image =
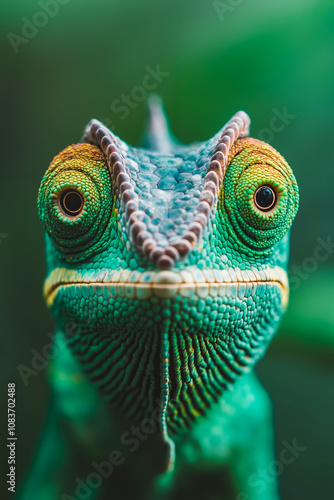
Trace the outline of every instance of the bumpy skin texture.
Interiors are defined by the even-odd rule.
[[[216,136],[204,143],[183,147],[171,144],[169,153],[132,148],[117,138],[96,120],[89,124],[82,142],[67,148],[54,158],[42,181],[38,199],[39,216],[46,232],[47,271],[44,292],[47,304],[57,321],[57,338],[66,345],[55,362],[51,378],[58,410],[71,424],[90,457],[103,456],[122,429],[154,419],[156,431],[152,439],[152,449],[143,447],[142,454],[162,463],[160,470],[151,469],[152,477],[137,481],[134,471],[139,466],[135,456],[126,462],[135,487],[132,498],[179,498],[189,477],[194,481],[194,471],[212,473],[204,497],[227,498],[241,492],[248,498],[276,498],[274,485],[267,485],[263,494],[249,484],[250,474],[271,457],[268,403],[253,375],[244,375],[263,353],[276,330],[287,302],[288,231],[298,207],[298,188],[291,170],[285,161],[271,146],[247,137],[249,118],[240,111]],[[268,209],[257,204],[257,191],[263,187],[270,188],[275,203]],[[64,196],[70,192],[79,193],[73,213],[65,213]],[[106,481],[94,494],[110,491]],[[168,473],[152,484],[159,472],[167,469]],[[61,493],[67,490],[58,483],[54,489]],[[222,479],[227,469],[232,480]],[[71,382],[64,382],[64,372]]]

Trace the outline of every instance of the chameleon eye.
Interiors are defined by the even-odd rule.
[[[38,195],[38,204],[39,216],[43,226],[54,246],[58,250],[60,258],[73,262],[82,260],[99,251],[107,245],[109,235],[107,228],[110,223],[113,206],[112,184],[109,169],[103,152],[96,146],[84,143],[70,146],[55,157],[43,178]]]
[[[70,189],[63,192],[60,197],[59,202],[59,206],[64,214],[70,217],[75,217],[81,213],[84,205],[84,201],[83,197],[80,192],[72,189]]]
[[[261,211],[266,212],[272,209],[276,204],[277,197],[275,192],[272,187],[265,185],[263,185],[258,188],[255,193],[254,198],[254,202],[257,208]]]
[[[298,188],[292,172],[285,160],[270,146],[252,139],[246,139],[237,144],[238,148],[237,153],[231,159],[225,173],[221,195],[227,216],[235,233],[245,245],[257,250],[270,253],[273,247],[283,236],[290,226],[298,208]]]

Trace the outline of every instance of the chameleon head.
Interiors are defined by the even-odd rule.
[[[45,298],[61,329],[66,330],[66,323],[75,322],[79,327],[68,336],[69,345],[84,369],[110,402],[131,418],[141,419],[155,408],[159,399],[161,427],[173,434],[204,412],[238,376],[248,369],[261,356],[277,327],[288,298],[287,266],[289,229],[298,208],[298,188],[292,172],[284,159],[269,145],[247,137],[249,120],[245,113],[239,111],[216,136],[204,143],[178,148],[171,155],[131,148],[94,119],[88,126],[82,143],[71,145],[54,158],[42,181],[38,198],[39,215],[46,233],[47,273],[44,290]]]

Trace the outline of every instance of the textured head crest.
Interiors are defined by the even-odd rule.
[[[125,222],[128,228],[130,239],[142,255],[148,258],[161,268],[168,269],[181,258],[185,257],[197,243],[210,218],[224,175],[228,160],[229,151],[236,139],[249,136],[250,119],[244,111],[238,111],[215,137],[204,143],[183,147],[177,147],[175,153],[163,155],[142,149],[131,148],[119,139],[98,120],[91,120],[87,126],[81,141],[97,145],[103,152],[106,157],[114,187],[123,207]]]

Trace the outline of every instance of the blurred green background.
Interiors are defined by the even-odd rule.
[[[26,388],[16,370],[19,363],[31,367],[32,349],[41,352],[54,325],[44,305],[41,292],[44,273],[43,237],[36,210],[36,194],[43,174],[53,156],[69,144],[78,141],[87,122],[94,116],[112,127],[115,133],[132,145],[139,144],[145,115],[145,102],[136,99],[126,118],[115,109],[115,100],[126,94],[142,95],[133,88],[141,85],[149,67],[153,69],[159,65],[164,75],[155,90],[162,95],[174,134],[184,143],[210,138],[239,108],[247,111],[252,119],[251,135],[268,141],[283,154],[294,169],[301,191],[300,211],[292,230],[290,274],[292,286],[290,305],[279,332],[257,370],[274,403],[277,452],[282,449],[282,440],[295,440],[306,449],[294,463],[286,467],[280,477],[282,499],[330,498],[333,494],[334,476],[334,250],[330,246],[326,249],[321,241],[334,241],[333,149],[334,75],[334,5],[331,0],[231,1],[169,1],[145,0],[132,2],[99,0],[94,1],[62,0],[57,12],[40,17],[43,2],[2,0],[1,9],[1,59],[2,137],[0,253],[1,257],[1,336],[2,404],[6,406],[6,386],[9,381],[17,382],[18,480],[22,476],[30,460],[44,417],[49,394],[45,370],[30,379]],[[4,470],[7,453],[4,445],[0,451]],[[282,121],[274,120],[281,113],[290,115]],[[24,28],[29,20],[40,27]],[[5,438],[6,423],[3,419],[0,426]]]

